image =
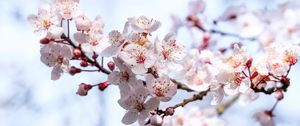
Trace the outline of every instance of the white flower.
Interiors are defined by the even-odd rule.
[[[107,56],[112,56],[116,54],[120,51],[122,47],[126,42],[125,38],[119,31],[115,30],[111,31],[109,34],[109,38],[110,46],[109,46],[103,51],[103,55],[109,57]]]
[[[188,83],[187,84],[188,87],[196,91],[204,91],[208,89],[211,84],[211,82],[215,80],[215,77],[218,72],[212,65],[208,64],[199,64],[199,66],[194,67],[189,70],[185,75],[185,79],[186,79]]]
[[[228,66],[220,66],[223,67],[229,67],[227,68],[228,70],[232,69],[232,71],[237,71],[235,72],[242,71],[244,69],[247,62],[247,61],[251,59],[251,57],[246,50],[245,47],[239,47],[236,43],[234,46],[233,54],[230,56],[225,58],[224,63]]]
[[[223,100],[225,93],[223,87],[223,85],[218,83],[217,81],[213,81],[210,86],[210,92],[212,93],[213,97],[212,102],[211,100],[211,105],[216,105],[220,103],[221,103],[222,99]]]
[[[159,105],[159,100],[155,98],[150,98],[148,101],[147,98],[148,94],[149,96],[148,90],[144,87],[142,82],[140,80],[138,84],[134,87],[127,91],[127,95],[125,97],[121,97],[121,98],[118,102],[120,106],[127,110],[127,111],[122,120],[122,124],[123,123],[128,125],[133,123],[138,120],[138,121],[141,125],[145,125],[146,121],[145,121],[148,117],[149,116],[149,112],[155,110]]]
[[[117,58],[113,58],[114,62],[119,69],[119,71],[114,71],[108,75],[108,82],[112,84],[120,86],[119,87],[121,92],[126,91],[128,91],[131,86],[135,86],[137,80],[135,76],[132,72],[124,63],[121,59]],[[125,94],[126,92],[122,93],[120,94]]]
[[[39,8],[37,16],[32,14],[28,16],[27,20],[32,24],[35,29],[35,31],[34,32],[43,34],[47,34],[47,36],[45,36],[49,39],[55,39],[60,38],[63,32],[63,28],[59,27],[58,28],[59,22],[59,21],[56,15],[53,11],[53,9],[48,5],[46,5]]]
[[[106,49],[109,45],[108,40],[104,35],[97,33],[92,33],[86,34],[79,32],[78,32],[74,34],[74,39],[80,43],[83,50],[84,51],[90,53],[94,52],[101,56],[103,56],[103,54],[102,54],[105,48]]]
[[[104,34],[103,33],[104,23],[101,17],[99,16],[97,16],[93,22],[92,21],[92,25],[91,28],[89,32],[92,33]]]
[[[197,108],[192,108],[188,109],[180,107],[176,109],[175,115],[167,117],[164,118],[163,126],[225,126],[224,121],[219,118],[215,110],[210,108],[202,110],[201,111]]]
[[[243,74],[239,72],[234,72],[236,73],[223,73],[220,75],[218,76],[223,76],[223,79],[218,83],[222,83],[225,84],[224,89],[225,93],[229,95],[235,95],[241,92],[242,93],[243,93],[249,89],[250,87],[250,82],[249,78],[245,78]]]
[[[89,31],[92,26],[92,21],[84,14],[83,14],[79,16],[77,17],[76,17],[75,21],[76,27],[78,31]]]
[[[52,81],[53,80],[58,80],[63,72],[63,71],[67,69],[69,65],[69,60],[73,57],[72,48],[66,45],[58,44],[54,43],[50,43],[41,48],[41,61],[48,66],[53,68],[51,76]]]
[[[163,42],[161,44],[160,42],[157,38],[155,42],[155,47],[156,51],[158,54],[162,63],[169,62],[177,63],[178,61],[182,60],[184,56],[184,51],[183,53],[184,47],[184,46],[175,39],[175,34],[171,33],[170,33],[166,35]]]
[[[133,30],[137,32],[144,33],[150,33],[155,31],[159,28],[161,24],[160,22],[153,19],[148,19],[148,18],[144,16],[140,16],[139,18],[131,17],[133,18],[128,18],[128,22],[130,23]]]
[[[172,82],[169,77],[165,75],[158,78],[154,78],[153,75],[146,75],[145,80],[146,78],[146,85],[150,93],[153,97],[157,97],[160,100],[166,102],[170,100],[176,93],[177,89],[177,85]]]
[[[147,72],[149,68],[153,66],[156,60],[155,56],[152,51],[149,50],[144,47],[141,46],[136,44],[127,44],[121,52],[120,50],[119,56],[126,64],[130,66],[133,73],[138,74],[143,74]]]
[[[55,3],[58,13],[59,15],[60,13],[61,18],[66,19],[72,19],[75,15],[78,10],[77,11],[79,4],[79,0],[56,0]]]
[[[261,111],[263,112],[258,112],[254,114],[254,118],[259,122],[261,126],[275,126],[275,122],[272,116],[272,113],[269,111]]]

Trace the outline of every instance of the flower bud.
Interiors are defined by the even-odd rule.
[[[73,53],[74,53],[75,58],[76,57],[80,57],[82,53],[80,49],[76,48],[75,48]]]
[[[161,116],[157,115],[152,115],[150,118],[150,124],[153,126],[161,126],[163,122],[163,118]]]
[[[108,67],[112,72],[115,68],[115,63],[111,61],[110,60],[107,64]]]
[[[280,90],[279,90],[275,92],[275,98],[278,100],[282,100],[284,97],[284,95],[282,91]]]
[[[106,82],[101,82],[98,86],[98,87],[100,91],[104,91],[109,85],[108,81],[104,81]]]
[[[69,73],[72,75],[74,75],[81,72],[81,69],[77,68],[73,66],[69,69]]]
[[[88,84],[82,83],[79,85],[79,87],[76,93],[77,94],[81,96],[85,96],[89,93],[88,92],[93,86]]]
[[[80,66],[85,67],[87,67],[89,65],[87,61],[81,61]]]
[[[48,44],[50,41],[50,39],[49,39],[45,37],[46,38],[41,39],[40,42],[42,44]]]
[[[246,62],[246,67],[250,68],[252,65],[253,60],[252,57]]]
[[[165,111],[165,115],[168,116],[172,116],[174,114],[175,110],[173,107],[168,107]]]

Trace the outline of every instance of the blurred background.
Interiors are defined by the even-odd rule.
[[[82,97],[75,94],[78,86],[81,82],[94,83],[106,80],[106,76],[98,73],[88,74],[81,74],[74,76],[64,74],[60,80],[56,81],[51,81],[50,77],[51,73],[51,69],[42,64],[39,51],[40,47],[39,40],[40,38],[33,33],[33,29],[26,20],[28,14],[36,14],[39,6],[45,3],[50,3],[50,0],[0,0],[0,126],[122,126],[121,120],[125,111],[118,105],[119,93],[117,87],[111,86],[103,92],[96,90],[91,90],[88,96]],[[162,22],[162,27],[155,34],[162,38],[170,29],[172,25],[172,21],[170,15],[175,15],[184,19],[188,12],[188,6],[189,0],[81,0],[80,8],[92,19],[98,15],[102,16],[105,23],[105,34],[112,30],[122,30],[124,24],[128,17],[144,15],[158,20]],[[300,126],[300,92],[299,63],[291,70],[291,86],[285,96],[284,100],[280,102],[275,111],[275,119],[278,126]],[[252,117],[255,112],[271,108],[275,101],[274,96],[265,96],[261,95],[258,100],[246,106],[242,106],[235,104],[220,117],[225,120],[226,126],[250,126],[259,125]],[[207,7],[204,13],[212,18],[216,17],[222,13],[227,6],[232,5],[237,5],[244,3],[251,8],[255,8],[274,7],[276,4],[284,2],[279,0],[206,0]],[[179,40],[189,47],[193,42],[186,28],[179,31]],[[206,97],[202,103],[197,102],[188,106],[207,106],[211,97]],[[182,92],[177,92],[177,99],[171,100],[174,102],[179,101],[188,96]]]

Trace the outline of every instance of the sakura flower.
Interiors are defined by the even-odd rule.
[[[215,109],[209,109],[211,108],[201,110],[201,111],[197,108],[192,108],[188,109],[184,108],[177,108],[174,116],[165,117],[164,119],[163,126],[223,126],[225,125],[223,120],[220,119],[216,113]]]
[[[212,94],[213,98],[211,102],[211,105],[216,105],[220,103],[221,103],[221,102],[223,99],[225,95],[224,89],[224,85],[219,83],[216,81],[212,81],[211,85],[210,86],[210,91]]]
[[[80,43],[83,50],[84,51],[90,53],[94,52],[101,56],[103,56],[103,52],[109,45],[107,38],[104,35],[96,33],[85,34],[80,32],[78,32],[74,34],[74,39]]]
[[[85,15],[83,14],[81,15],[77,17],[76,17],[75,21],[76,27],[78,31],[89,31],[92,26],[92,21]]]
[[[140,45],[144,47],[147,47],[149,45],[149,41],[147,37],[148,36],[143,35],[145,34],[137,33],[131,33],[130,35],[129,33],[128,39],[132,42],[136,44]]]
[[[138,81],[141,83],[136,84],[138,85],[134,87],[127,91],[126,96],[121,98],[118,102],[120,106],[127,110],[127,111],[122,120],[122,124],[123,123],[127,125],[131,124],[138,120],[138,121],[140,125],[145,125],[146,123],[146,119],[148,118],[149,114],[149,112],[156,109],[159,105],[159,100],[155,98],[151,98],[147,100],[147,96],[149,95],[148,91],[143,85],[141,81]]]
[[[68,69],[69,65],[69,61],[73,56],[72,50],[70,46],[60,44],[52,43],[50,43],[41,48],[41,61],[48,66],[53,68],[51,75],[51,79],[54,80],[58,80],[63,72],[64,72],[64,70]]]
[[[149,50],[144,47],[141,46],[136,44],[129,44],[125,46],[123,50],[119,52],[119,56],[126,64],[130,66],[133,73],[138,74],[143,74],[147,72],[149,68],[153,66],[156,60],[155,56],[152,51]]]
[[[56,0],[55,3],[55,4],[57,8],[58,13],[60,14],[61,18],[66,19],[73,19],[71,18],[75,17],[75,15],[77,11],[79,4],[79,0]]]
[[[153,19],[148,19],[148,18],[144,16],[139,16],[141,17],[135,18],[136,17],[128,18],[128,22],[130,23],[133,30],[137,32],[143,33],[147,33],[147,34],[155,31],[159,28],[161,24],[160,22]]]
[[[272,112],[270,111],[260,111],[262,112],[258,112],[254,114],[254,118],[259,122],[261,126],[275,126],[275,122],[273,118]]]
[[[94,33],[99,34],[103,34],[104,23],[101,17],[99,16],[97,16],[92,23],[92,25],[89,32],[93,34]]]
[[[219,82],[219,83],[223,83],[225,84],[224,89],[225,93],[229,95],[235,95],[239,93],[239,92],[243,93],[247,91],[250,87],[250,82],[249,78],[245,78],[242,74],[243,73],[230,73],[232,74],[226,73],[222,73],[218,76],[223,76],[224,78],[220,81]],[[226,78],[228,79],[225,79]]]
[[[213,66],[208,64],[203,64],[203,65],[191,68],[185,75],[185,79],[186,79],[188,83],[187,84],[188,87],[196,91],[204,91],[208,89],[209,89],[210,86],[212,81],[214,81],[215,77],[217,73],[217,72]]]
[[[184,51],[184,46],[175,39],[175,34],[171,33],[170,33],[166,35],[163,42],[161,44],[157,38],[155,42],[156,48],[156,50],[159,55],[161,62],[173,62],[175,63],[183,59],[184,55],[183,49]]]
[[[115,55],[116,54],[120,51],[122,47],[126,42],[126,40],[125,40],[123,35],[118,31],[116,30],[114,30],[109,33],[109,38],[110,46],[109,46],[103,51],[103,55],[108,57],[109,56]]]
[[[134,73],[127,67],[121,59],[117,58],[113,58],[114,62],[119,69],[119,71],[114,71],[108,75],[108,82],[112,84],[120,86],[119,87],[121,92],[123,91],[128,91],[131,86],[135,86],[137,80]],[[123,93],[125,94],[127,92]],[[122,92],[121,94],[123,94]]]
[[[251,57],[247,52],[245,48],[246,47],[239,47],[236,43],[234,46],[234,50],[232,51],[234,51],[232,55],[224,59],[226,60],[224,62],[227,66],[229,71],[229,69],[232,69],[234,71],[240,71],[244,69],[246,64],[248,60],[251,60]]]
[[[47,38],[50,39],[55,39],[60,38],[63,32],[63,28],[59,27],[58,28],[59,21],[56,15],[53,10],[54,9],[49,6],[50,5],[46,5],[39,8],[38,13],[37,15],[32,15],[34,14],[29,15],[27,19],[33,26],[35,29],[34,33],[35,32],[38,33],[47,34]]]
[[[166,102],[170,100],[176,93],[177,89],[177,85],[172,82],[169,77],[165,75],[158,78],[154,78],[153,75],[148,75],[144,78],[146,78],[146,82],[147,88],[150,92],[150,93],[153,97],[157,97],[160,100]]]

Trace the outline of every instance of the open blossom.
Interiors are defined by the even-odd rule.
[[[81,15],[75,18],[75,22],[77,30],[80,31],[88,31],[90,30],[92,26],[92,22],[85,14],[81,14]]]
[[[122,120],[122,123],[129,125],[137,121],[137,119],[140,125],[145,125],[146,123],[146,119],[148,118],[149,114],[149,112],[155,110],[159,105],[159,100],[156,98],[151,98],[147,100],[148,95],[149,95],[148,91],[143,85],[141,81],[138,82],[141,82],[137,84],[137,85],[126,92],[125,97],[121,97],[121,98],[118,102],[120,106],[127,110],[127,111]]]
[[[40,33],[45,33],[47,38],[50,39],[55,39],[60,38],[60,37],[63,33],[63,28],[59,27],[59,21],[56,14],[54,12],[53,8],[52,8],[48,5],[46,5],[39,8],[38,13],[37,15],[32,15],[34,14],[29,15],[27,19],[32,24],[35,29],[34,33],[35,32]]]
[[[64,70],[68,69],[69,65],[69,61],[73,56],[72,50],[70,46],[59,44],[53,43],[49,43],[51,44],[46,45],[43,47],[42,47],[40,52],[41,54],[41,61],[48,66],[53,68],[51,75],[51,79],[54,80],[58,80],[63,72],[64,72]]]
[[[273,43],[264,50],[266,50],[266,54],[262,56],[262,57],[256,65],[255,65],[258,72],[262,75],[268,75],[269,73],[269,72],[277,76],[285,75],[289,68],[289,65],[292,65],[296,63],[297,62],[297,58],[299,54],[299,49],[290,45],[284,45],[286,46],[277,43]]]
[[[83,50],[84,51],[90,53],[94,52],[102,56],[102,54],[105,48],[109,47],[108,40],[104,35],[96,33],[85,34],[80,32],[78,32],[74,34],[74,39],[80,43]]]
[[[136,17],[128,18],[128,22],[130,23],[133,30],[137,32],[144,33],[150,33],[155,31],[159,28],[161,24],[160,22],[153,19],[150,19],[144,16],[139,16],[141,17],[135,18]]]
[[[137,80],[134,73],[127,67],[121,59],[117,58],[113,58],[114,62],[119,69],[119,71],[114,71],[108,75],[108,82],[112,84],[120,86],[119,87],[121,92],[123,91],[128,91],[131,86],[136,86],[136,82]],[[126,92],[124,92],[125,95]],[[122,92],[121,94],[123,94]]]
[[[219,118],[218,119],[218,115],[216,113],[215,109],[209,109],[211,108],[200,110],[196,108],[192,108],[188,109],[184,108],[177,108],[174,116],[166,117],[164,119],[163,126],[224,126],[225,124],[225,122]]]
[[[149,68],[153,66],[156,60],[154,53],[146,48],[136,44],[127,44],[121,52],[120,50],[119,56],[126,64],[130,66],[133,73],[138,74],[143,74],[147,72]]]
[[[229,69],[227,70],[232,69],[234,71],[240,71],[244,69],[247,62],[247,61],[251,60],[251,56],[249,54],[246,50],[245,47],[239,47],[238,44],[236,44],[234,45],[233,54],[228,57],[225,58],[224,62]]]
[[[157,38],[155,42],[155,47],[158,54],[160,58],[159,60],[163,63],[168,62],[172,62],[176,63],[181,60],[183,59],[184,55],[184,46],[175,39],[175,34],[171,33],[170,33],[166,35],[163,42],[161,43]]]
[[[60,13],[61,18],[66,19],[73,19],[71,18],[75,17],[75,15],[77,11],[79,4],[79,0],[56,0],[55,3],[57,8],[56,8],[58,12],[59,15]]]
[[[150,93],[153,97],[157,97],[160,100],[165,102],[171,100],[171,99],[176,93],[177,89],[177,85],[172,82],[169,77],[165,75],[158,78],[154,78],[153,75],[148,75],[144,78],[146,78],[146,83],[147,87],[150,92]]]
[[[110,32],[109,35],[109,40],[110,46],[109,46],[103,51],[103,55],[106,56],[112,56],[118,53],[122,48],[122,47],[126,42],[127,41],[123,35],[124,34],[122,34],[118,31],[116,30],[114,30]]]

